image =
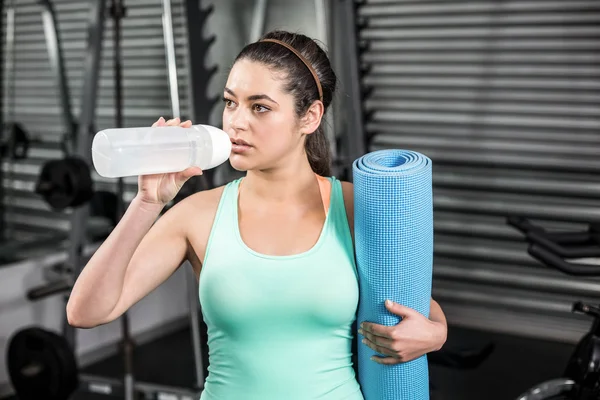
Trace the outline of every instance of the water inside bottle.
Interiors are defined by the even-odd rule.
[[[121,177],[174,172],[181,171],[192,165],[198,160],[210,158],[211,147],[210,142],[206,143],[206,139],[188,136],[188,129],[176,127],[162,127],[158,128],[132,128],[127,130],[107,129],[96,136],[103,136],[94,139],[94,162],[96,169],[100,175],[108,177]]]

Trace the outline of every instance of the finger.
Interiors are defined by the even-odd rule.
[[[177,177],[178,182],[182,185],[184,183],[192,177],[194,176],[201,175],[203,174],[203,170],[198,167],[190,167],[180,172]]]
[[[361,323],[361,330],[365,333],[367,333],[384,338],[392,339],[392,332],[396,326],[387,326],[379,324],[372,323],[366,322]]]
[[[400,304],[394,302],[390,300],[386,300],[385,305],[388,310],[389,311],[394,314],[403,318],[414,316],[417,311],[415,310]]]
[[[177,118],[171,119],[168,122],[167,120],[167,125],[170,126],[178,126],[180,124],[180,120],[177,116]]]
[[[393,343],[389,339],[385,339],[377,337],[370,338],[366,336],[361,342],[377,352],[383,354],[390,356],[394,356],[397,354],[392,348]]]
[[[188,128],[192,126],[192,124],[191,120],[187,120],[181,123],[180,124],[181,127]]]
[[[383,365],[394,365],[403,363],[403,361],[397,358],[393,357],[386,357],[374,356],[370,358],[373,361]]]
[[[394,345],[395,341],[392,339],[375,335],[369,332],[362,332],[358,332],[363,335],[364,339],[363,340],[363,344],[365,339],[372,343],[376,344],[375,345],[387,348],[391,350],[393,350]]]
[[[162,116],[151,126],[154,127],[161,126],[165,125],[165,121],[163,117]]]

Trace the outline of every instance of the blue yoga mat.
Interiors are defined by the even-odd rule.
[[[358,314],[358,323],[367,321],[390,326],[400,323],[400,317],[391,314],[385,307],[384,302],[389,299],[416,310],[429,318],[432,277],[433,243],[432,164],[430,159],[417,152],[405,150],[380,150],[368,154],[356,160],[353,165],[355,216],[355,239],[360,291]],[[427,355],[406,363],[394,365],[381,365],[369,359],[374,355],[380,355],[359,341],[358,348],[358,378],[366,400],[429,400],[429,385]]]

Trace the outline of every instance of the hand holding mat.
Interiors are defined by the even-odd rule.
[[[364,155],[353,163],[355,222],[355,242],[360,291],[358,322],[367,321],[389,326],[398,324],[400,319],[385,308],[384,301],[389,299],[415,310],[428,317],[431,295],[433,252],[433,221],[432,164],[430,159],[419,153],[406,150],[381,150]],[[382,365],[370,360],[373,355],[379,355],[365,345],[358,343],[358,378],[366,400],[429,400],[429,386],[428,365],[426,355],[409,362],[395,365]]]

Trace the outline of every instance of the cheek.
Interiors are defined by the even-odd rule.
[[[253,134],[260,143],[267,148],[272,149],[279,149],[289,147],[293,135],[292,134],[289,120],[278,116],[274,118],[270,118],[271,116],[265,118],[259,119],[253,128]]]
[[[225,108],[222,115],[222,122],[223,130],[227,132],[231,125],[231,113]]]

